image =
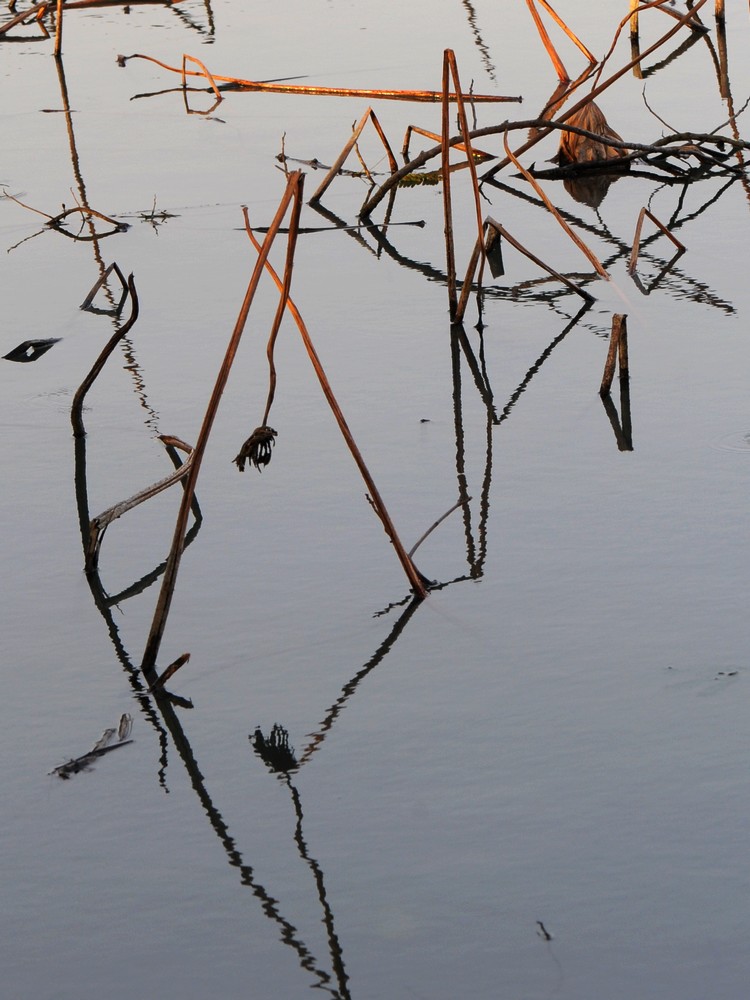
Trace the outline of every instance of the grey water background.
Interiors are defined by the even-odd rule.
[[[0,957],[3,996],[32,999],[305,997],[313,987],[333,997],[732,1000],[748,995],[748,487],[750,448],[746,186],[709,180],[683,188],[623,177],[595,212],[547,181],[554,202],[592,227],[584,236],[610,267],[612,282],[588,280],[597,302],[573,325],[580,304],[513,253],[486,300],[481,343],[471,305],[465,333],[493,391],[489,411],[448,321],[440,187],[401,190],[394,212],[388,235],[392,254],[333,229],[299,237],[292,292],[407,549],[465,492],[473,499],[432,533],[415,555],[422,572],[446,585],[416,607],[291,324],[284,322],[277,351],[279,382],[271,423],[280,433],[270,467],[240,475],[230,460],[263,415],[266,337],[276,300],[268,282],[253,309],[197,486],[203,521],[184,557],[159,665],[191,651],[169,688],[195,705],[163,717],[137,675],[159,583],[127,595],[166,558],[179,496],[173,489],[108,528],[99,562],[106,599],[98,607],[84,574],[69,410],[73,393],[114,327],[111,317],[78,310],[101,270],[94,246],[45,231],[42,217],[0,199],[2,354],[26,339],[60,338],[33,364],[0,363],[3,485],[2,931]],[[91,205],[131,227],[98,243],[102,259],[136,275],[142,316],[87,398],[86,472],[92,514],[169,472],[159,433],[193,442],[256,256],[242,230],[242,204],[257,227],[269,224],[285,184],[276,153],[332,163],[367,104],[362,100],[231,93],[210,116],[187,115],[179,92],[131,101],[132,96],[178,86],[179,78],[142,61],[118,68],[116,55],[143,52],[175,65],[190,52],[219,74],[343,86],[439,89],[443,48],[454,48],[464,86],[524,97],[524,104],[478,107],[478,125],[538,114],[556,84],[524,3],[220,3],[68,12],[63,63],[79,170]],[[54,215],[78,187],[50,41],[0,44],[0,182],[25,203]],[[644,82],[627,76],[599,101],[622,137],[649,142],[670,130],[712,131],[728,120],[709,46],[701,40]],[[589,274],[591,268],[544,210],[509,191],[485,187],[485,209],[558,269]],[[643,204],[665,222],[678,210],[687,253],[646,296],[625,271],[636,219]],[[598,392],[613,312],[629,315],[633,451],[621,451]],[[556,5],[596,55],[605,53],[626,3]],[[744,5],[728,5],[729,72],[736,111],[750,98],[750,20]],[[48,772],[84,751],[125,712],[133,715],[133,741],[65,782]],[[248,737],[281,724],[303,766],[286,778],[268,772]],[[394,149],[409,122],[439,131],[439,106],[374,103]],[[353,224],[367,186],[339,177],[324,199],[325,208]],[[458,259],[465,262],[473,237],[473,205],[462,174],[455,177]],[[638,268],[645,289],[673,255],[666,239],[651,243]],[[371,134],[360,145],[371,170],[387,168]],[[643,17],[644,42],[666,31],[665,15]],[[570,43],[554,35],[573,75],[584,67]],[[556,150],[551,139],[528,156],[540,165]],[[508,173],[503,182],[527,197],[527,185]],[[302,226],[328,225],[306,206]],[[522,394],[515,391],[554,342]],[[629,58],[623,37],[611,68]],[[154,204],[173,218],[148,221]],[[323,174],[308,172],[308,198]]]

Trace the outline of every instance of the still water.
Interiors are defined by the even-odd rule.
[[[355,228],[368,187],[363,177],[337,177],[322,201],[327,214],[304,205],[291,289],[349,424],[407,550],[452,506],[461,503],[417,548],[416,564],[438,586],[423,603],[410,601],[409,587],[332,417],[294,324],[285,319],[277,343],[273,463],[239,474],[232,460],[263,414],[267,383],[265,345],[278,298],[269,280],[260,285],[197,481],[200,517],[190,535],[158,661],[160,671],[185,651],[192,657],[156,697],[139,671],[180,501],[178,486],[126,514],[105,532],[97,575],[85,575],[81,523],[171,472],[160,434],[194,442],[256,258],[242,223],[268,227],[284,190],[281,149],[312,195],[324,172],[296,161],[333,162],[369,102],[396,152],[408,124],[439,132],[440,105],[235,91],[208,115],[187,114],[178,76],[140,59],[118,66],[117,56],[143,53],[175,66],[187,52],[217,75],[352,88],[440,89],[444,48],[454,49],[465,90],[524,98],[522,104],[476,105],[476,127],[538,116],[558,82],[525,3],[287,3],[190,2],[67,11],[60,63],[32,23],[0,41],[0,183],[17,201],[0,199],[2,350],[54,339],[34,361],[2,361],[3,656],[2,995],[22,1000],[304,998],[313,988],[340,1000],[635,1000],[742,1000],[748,981],[748,482],[750,478],[748,179],[744,170],[680,184],[653,169],[619,179],[596,209],[576,199],[555,179],[540,183],[611,274],[604,282],[512,167],[483,188],[482,210],[596,297],[591,307],[505,245],[505,275],[488,284],[480,331],[472,300],[462,336],[449,323],[441,185],[401,189],[386,234]],[[711,33],[688,44],[680,34],[598,99],[612,127],[627,140],[651,144],[669,132],[742,134],[750,87],[750,18],[743,4],[727,5],[725,88],[720,87],[719,39],[710,2],[700,12]],[[86,438],[74,441],[69,415],[75,391],[117,325],[115,278],[87,312],[78,307],[112,261],[136,279],[141,315],[85,399]],[[627,3],[562,0],[555,7],[597,57],[605,55]],[[631,394],[604,406],[598,394],[614,312],[628,315]],[[129,228],[95,240],[75,240],[44,225],[47,218],[83,202]],[[465,170],[453,178],[456,249],[461,273],[476,235],[474,208]],[[647,222],[636,281],[626,271],[636,222],[645,205],[688,249],[670,268],[674,247]],[[85,755],[124,715],[133,718],[129,741],[60,774],[53,769]],[[359,151],[379,184],[389,168],[374,132],[363,132]],[[579,50],[544,16],[571,77],[586,68]],[[675,23],[657,10],[641,17],[643,50]],[[523,157],[543,170],[557,148],[552,137]],[[605,75],[630,61],[628,32],[619,39]],[[191,94],[191,110],[208,110],[212,96]],[[502,154],[497,135],[481,147]]]

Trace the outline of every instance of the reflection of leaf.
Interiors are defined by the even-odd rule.
[[[132,729],[132,717],[125,712],[121,717],[117,730],[110,728],[105,730],[90,751],[55,768],[50,772],[65,780],[69,779],[72,775],[90,769],[96,759],[113,750],[132,742],[128,737]],[[117,742],[111,742],[117,733]]]
[[[42,340],[31,340],[23,342],[3,357],[6,360],[17,362],[28,362],[35,361],[50,349],[55,343],[59,342],[60,338],[53,338]]]
[[[273,727],[268,739],[264,737],[260,728],[256,729],[254,736],[250,738],[255,750],[270,770],[276,773],[288,773],[297,769],[299,765],[293,748],[289,746],[287,731],[277,723]]]

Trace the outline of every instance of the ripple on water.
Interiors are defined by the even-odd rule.
[[[714,442],[714,447],[722,450],[726,450],[736,452],[744,452],[750,455],[750,431],[736,431],[727,435],[723,435]]]

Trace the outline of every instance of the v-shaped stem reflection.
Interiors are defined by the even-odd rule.
[[[349,994],[331,986],[331,976],[324,970],[301,938],[295,926],[282,915],[277,902],[255,875],[252,867],[245,862],[227,825],[209,793],[188,739],[175,710],[174,701],[185,703],[166,691],[146,689],[141,669],[135,666],[122,640],[112,609],[116,604],[144,591],[162,575],[166,564],[162,564],[115,597],[110,597],[105,591],[98,571],[87,574],[87,580],[97,609],[103,617],[117,656],[144,716],[156,732],[159,748],[158,782],[165,790],[169,736],[187,772],[191,785],[224,849],[231,866],[239,869],[241,884],[248,886],[261,903],[264,914],[281,928],[280,939],[295,951],[302,967],[313,975],[316,987],[325,989],[336,1000],[349,1000]],[[85,552],[90,515],[89,510],[85,435],[74,438],[75,454],[75,489],[83,546]],[[308,855],[307,860],[314,872],[319,896],[324,907],[324,922],[332,927],[333,916],[326,898],[321,868]],[[330,958],[338,981],[346,983],[340,946],[334,934],[337,948]],[[304,845],[301,827],[301,807],[299,807],[294,842]],[[201,526],[197,520],[186,537],[185,544],[192,542]]]

